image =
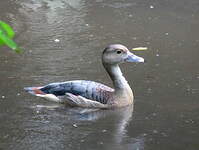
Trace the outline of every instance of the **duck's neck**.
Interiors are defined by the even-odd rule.
[[[109,75],[113,82],[113,85],[116,91],[118,91],[119,89],[119,91],[128,89],[128,90],[130,89],[131,91],[131,89],[128,83],[122,73],[118,64],[112,65],[110,65],[104,64],[104,66]]]
[[[103,64],[105,68],[113,82],[114,89],[115,89],[113,96],[113,100],[116,104],[118,106],[125,106],[133,103],[133,93],[128,83],[124,77],[119,67],[119,65],[111,65]]]

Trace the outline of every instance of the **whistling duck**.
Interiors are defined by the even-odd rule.
[[[120,44],[112,44],[105,48],[102,54],[102,63],[104,67],[109,75],[113,83],[113,89],[103,84],[92,81],[82,80],[77,80],[62,82],[52,83],[45,86],[37,87],[29,87],[23,88],[28,92],[36,96],[42,97],[48,100],[57,102],[67,104],[71,106],[83,107],[96,108],[108,108],[121,107],[129,105],[133,103],[134,96],[132,91],[128,83],[122,73],[120,69],[119,64],[125,62],[144,62],[144,59],[135,55],[129,51],[126,47]]]

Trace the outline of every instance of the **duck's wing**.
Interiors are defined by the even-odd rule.
[[[105,109],[111,107],[107,104],[104,104],[100,102],[88,99],[79,95],[77,96],[70,93],[66,93],[66,94],[62,100],[61,98],[61,103],[71,105],[69,106],[77,107],[92,108],[98,108]]]
[[[91,81],[81,80],[73,80],[75,81],[60,82],[56,83],[52,83],[43,87],[35,88],[25,88],[26,92],[27,90],[28,92],[36,95],[37,94],[52,94],[58,97],[60,96],[64,96],[66,93],[70,93],[77,96],[81,96],[88,99],[100,102],[101,103],[106,104],[108,100],[112,98],[112,94],[114,91],[115,90],[103,84]],[[30,89],[34,89],[35,90],[30,90]]]

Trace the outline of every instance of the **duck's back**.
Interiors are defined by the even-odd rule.
[[[111,88],[103,84],[91,81],[81,80],[75,80],[73,81],[62,82],[52,83],[50,84],[40,88],[41,91],[47,94],[53,94],[57,96],[64,96],[66,92],[67,93],[71,93],[75,95],[79,95],[84,97],[88,99],[94,100],[100,102],[104,104],[106,104],[108,99],[110,99],[114,90],[114,89]]]

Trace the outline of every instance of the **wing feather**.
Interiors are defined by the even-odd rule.
[[[52,83],[50,84],[45,86],[40,89],[41,91],[47,94],[53,94],[57,96],[62,96],[66,94],[67,93],[71,93],[75,95],[79,95],[88,99],[94,100],[104,104],[106,104],[109,98],[110,99],[112,95],[112,94],[114,91],[115,90],[103,84],[91,81],[81,80],[75,80],[73,81],[62,82]]]

